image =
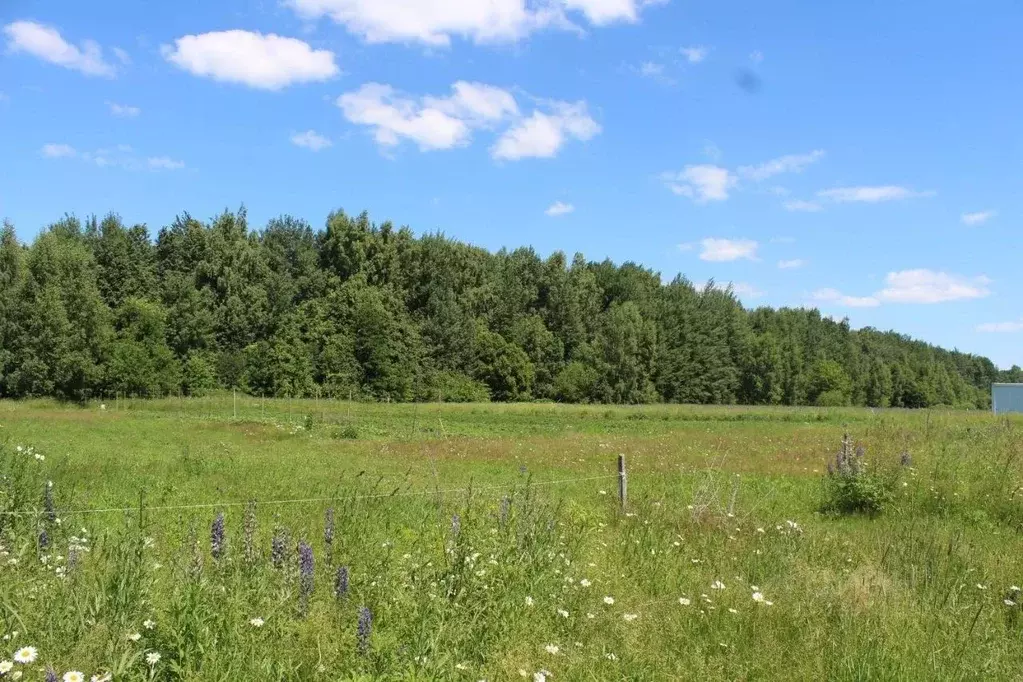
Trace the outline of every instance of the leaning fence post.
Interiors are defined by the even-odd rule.
[[[625,458],[624,454],[618,454],[618,484],[620,505],[623,510],[626,506],[627,500],[627,477],[625,463]]]

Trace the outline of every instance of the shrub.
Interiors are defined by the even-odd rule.
[[[842,445],[833,462],[829,462],[824,488],[823,512],[837,514],[863,514],[875,516],[883,512],[894,500],[898,474],[897,468],[893,474],[887,475],[881,471],[872,471],[868,465],[865,450],[862,446],[854,448],[848,434],[843,437]]]
[[[353,440],[358,439],[359,436],[357,427],[353,424],[349,424],[335,429],[333,434],[335,438]]]

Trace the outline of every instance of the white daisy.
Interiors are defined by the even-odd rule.
[[[592,584],[590,580],[584,578],[579,581],[580,586],[584,587],[588,587]]]
[[[38,651],[35,647],[27,646],[16,651],[13,657],[15,662],[22,664],[29,664],[35,662],[38,656]]]
[[[137,633],[131,633],[127,635],[127,639],[132,642],[138,642],[141,638],[141,634],[136,632]]]
[[[154,629],[156,624],[153,620],[149,619],[143,622],[143,624],[144,628],[150,630]]]
[[[752,598],[755,602],[762,603],[766,601],[763,594],[758,591],[752,593]]]
[[[611,596],[605,596],[603,600],[605,604],[609,605],[613,605],[615,602],[614,598]]]
[[[13,662],[8,660],[0,661],[0,675],[6,674],[12,670],[14,666]]]
[[[628,622],[632,622],[638,618],[638,614],[627,613],[623,615],[624,620]]]
[[[255,617],[249,620],[250,625],[258,628],[263,626],[265,621],[260,617]]]
[[[564,618],[569,618],[569,614],[570,615],[568,611],[563,609],[558,609],[557,611],[558,615]]]
[[[62,677],[63,682],[85,682],[85,677],[83,673],[78,671],[67,671]]]
[[[155,666],[159,661],[161,659],[161,655],[157,652],[151,652],[146,655],[145,659],[147,663],[151,666]]]
[[[726,589],[725,584],[719,580],[715,580],[711,585],[711,589],[722,590]]]
[[[545,645],[545,650],[552,655],[557,655],[561,649],[557,645],[551,644]]]
[[[680,597],[678,601],[680,605],[684,606],[688,606],[691,604],[691,600],[689,598],[685,597]]]
[[[526,605],[530,607],[534,605],[534,599],[530,596],[526,596],[525,601]]]

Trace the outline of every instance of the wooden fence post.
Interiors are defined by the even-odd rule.
[[[620,504],[622,509],[625,509],[627,502],[627,478],[624,454],[618,454],[618,484]]]

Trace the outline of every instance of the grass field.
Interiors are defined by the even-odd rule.
[[[206,399],[121,402],[74,407],[48,402],[0,403],[0,657],[27,680],[44,679],[46,668],[120,680],[333,680],[337,679],[502,680],[836,679],[841,680],[1023,679],[1023,583],[1022,422],[981,413],[661,406],[629,407],[534,405],[390,405],[318,401],[264,401],[227,395]],[[881,485],[884,510],[876,515],[820,512],[836,493],[824,480],[846,433],[867,452],[866,496]],[[619,508],[615,467],[620,452],[628,462],[628,505]],[[15,651],[29,645],[38,651],[32,663],[13,663]]]

